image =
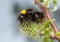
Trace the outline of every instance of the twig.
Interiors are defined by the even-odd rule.
[[[58,28],[52,18],[50,13],[49,9],[43,6],[39,0],[35,0],[35,2],[39,7],[47,18],[51,21],[51,24],[54,30],[55,34],[58,32]],[[56,34],[54,37],[54,39],[56,39],[60,42],[60,36],[59,38]]]

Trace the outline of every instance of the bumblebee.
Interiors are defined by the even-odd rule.
[[[21,23],[26,22],[24,21],[28,22],[30,21],[33,22],[41,22],[41,23],[45,21],[45,17],[43,13],[42,12],[38,12],[31,9],[25,9],[21,11],[18,17],[18,19],[20,22]]]

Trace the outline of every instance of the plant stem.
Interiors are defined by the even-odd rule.
[[[50,13],[49,9],[43,6],[39,0],[35,0],[35,2],[39,7],[47,18],[51,21],[51,26],[52,26],[55,33],[55,34],[58,32],[58,28],[52,18]],[[60,38],[56,35],[55,36],[54,39],[56,39],[60,42]]]

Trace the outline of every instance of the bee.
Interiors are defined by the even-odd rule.
[[[20,13],[18,17],[18,19],[20,22],[21,23],[26,22],[24,21],[29,22],[27,21],[36,22],[41,22],[41,23],[45,21],[45,17],[43,13],[44,12],[38,12],[31,9],[23,9]]]

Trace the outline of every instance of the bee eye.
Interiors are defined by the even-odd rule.
[[[20,21],[24,18],[21,14],[19,17],[18,17],[19,22]]]
[[[20,17],[23,18],[23,16]]]
[[[20,15],[18,18],[18,19],[20,22],[21,24],[24,20],[24,17]]]

